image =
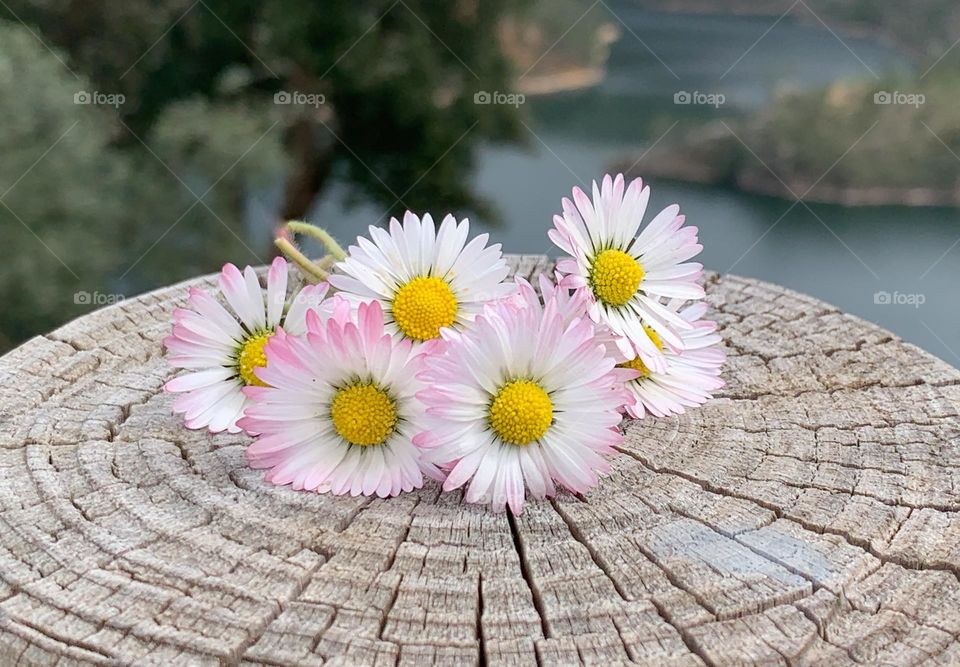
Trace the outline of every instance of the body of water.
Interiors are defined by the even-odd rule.
[[[529,143],[525,148],[489,146],[482,150],[475,175],[479,190],[497,206],[503,222],[495,227],[477,220],[476,228],[491,232],[509,253],[556,253],[546,236],[553,214],[560,211],[560,200],[575,185],[585,186],[625,158],[639,156],[679,121],[742,114],[759,108],[781,89],[821,86],[838,79],[872,80],[874,75],[912,68],[908,58],[867,38],[832,33],[814,20],[807,24],[784,18],[771,29],[777,17],[698,16],[649,13],[614,3],[610,5],[627,27],[612,49],[607,79],[593,89],[546,96],[528,102]],[[960,270],[960,212],[951,208],[872,207],[854,208],[826,205],[794,206],[788,201],[713,187],[651,179],[652,195],[648,217],[664,206],[677,201],[689,224],[698,225],[705,250],[699,258],[709,269],[764,279],[813,295],[889,329],[955,365],[960,365],[960,324],[955,287]],[[383,215],[374,205],[345,209],[335,191],[311,216],[346,240]],[[673,104],[675,92],[722,94],[725,99],[721,108]],[[848,147],[837,147],[838,158]]]

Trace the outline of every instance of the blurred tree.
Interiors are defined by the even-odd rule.
[[[4,324],[0,333],[0,348],[65,319],[75,300],[83,302],[84,276],[104,273],[117,259],[111,239],[116,232],[125,167],[123,157],[110,149],[110,126],[105,114],[93,106],[79,106],[72,103],[78,82],[25,28],[0,23],[0,116],[0,146],[4,146],[0,169],[0,227],[4,231],[0,249],[0,267],[3,273],[0,289]],[[80,245],[86,249],[81,255],[69,250]]]
[[[166,164],[195,165],[181,169],[185,183],[170,175],[160,161],[146,150],[128,151],[116,146],[116,117],[113,107],[77,102],[92,87],[82,76],[75,77],[62,63],[63,56],[47,49],[26,27],[0,21],[0,145],[4,148],[0,168],[0,292],[0,350],[76,316],[151,285],[212,270],[227,257],[256,259],[237,234],[226,232],[221,222],[233,218],[242,184],[255,183],[282,163],[282,153],[265,143],[255,149],[249,163],[237,165],[199,205],[196,200],[213,182],[205,172],[221,175],[223,162],[235,160],[229,142],[263,131],[264,120],[236,105],[211,112],[198,102],[174,103],[156,126],[158,153]],[[157,243],[176,222],[192,232],[193,239],[176,250],[176,269],[172,270],[170,254],[143,252]],[[128,274],[137,266],[136,279]]]
[[[448,4],[426,0],[357,0],[320,3],[306,0],[161,0],[149,4],[117,0],[8,0],[0,14],[31,24],[49,41],[69,53],[69,65],[89,77],[99,91],[122,94],[127,98],[119,113],[135,135],[146,139],[172,104],[205,100],[212,111],[227,103],[262,104],[275,101],[290,162],[283,206],[277,217],[300,217],[331,177],[345,180],[357,196],[379,201],[392,211],[440,206],[492,215],[490,208],[473,194],[468,176],[478,139],[518,139],[517,109],[507,105],[476,105],[473,97],[478,91],[509,90],[511,66],[496,38],[498,25],[508,13],[524,11],[526,0],[486,0],[457,0]],[[117,141],[137,146],[136,137],[120,132]],[[221,125],[213,122],[204,129],[216,136]]]

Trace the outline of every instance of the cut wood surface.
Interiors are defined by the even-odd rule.
[[[188,285],[213,286],[211,276],[175,286],[87,315],[0,358],[0,665],[145,664],[389,665],[424,664],[875,665],[960,664],[960,371],[887,332],[807,296],[755,280],[713,275],[707,281],[712,314],[721,325],[729,357],[726,388],[710,404],[678,417],[625,422],[626,438],[609,477],[582,499],[565,493],[550,501],[528,503],[517,519],[463,503],[459,493],[440,495],[435,484],[390,500],[336,497],[273,487],[243,462],[247,436],[187,431],[160,387],[171,375],[161,348],[175,306],[185,303]],[[551,266],[543,257],[513,257],[517,271],[530,276]]]

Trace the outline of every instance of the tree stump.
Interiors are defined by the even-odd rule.
[[[392,499],[336,497],[273,487],[243,463],[247,436],[188,431],[170,411],[172,397],[160,391],[170,376],[161,348],[173,308],[185,302],[187,285],[213,286],[212,276],[180,284],[92,313],[0,357],[0,665],[12,664],[548,664],[754,665],[781,664],[959,664],[960,628],[960,372],[889,333],[810,298],[779,287],[733,276],[708,277],[708,297],[728,347],[727,388],[710,404],[679,417],[626,422],[627,437],[609,477],[583,499],[565,493],[548,502],[530,502],[517,519],[440,494],[436,485]],[[520,273],[533,274],[551,268],[544,257],[511,258]]]

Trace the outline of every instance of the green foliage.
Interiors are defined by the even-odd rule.
[[[772,107],[745,127],[743,138],[772,169],[783,177],[797,181],[811,183],[830,170],[823,183],[839,187],[926,188],[948,192],[957,187],[960,170],[955,154],[960,154],[960,119],[950,103],[960,92],[960,82],[949,67],[937,67],[925,78],[888,78],[876,83],[837,82],[827,89],[785,96],[776,100]],[[876,103],[875,95],[898,95],[895,103]],[[831,169],[834,162],[856,142],[856,147]],[[742,164],[752,159],[750,155],[742,155]]]
[[[283,173],[290,166],[281,141],[281,133],[272,131],[283,121],[280,113],[266,113],[242,100],[217,102],[198,97],[173,103],[158,120],[151,134],[159,158],[171,166],[174,171],[190,170],[200,175],[208,175],[215,179],[223,173],[224,177],[216,190],[241,190],[245,187],[269,186],[277,174]]]
[[[100,276],[118,261],[114,240],[122,214],[123,173],[129,168],[125,158],[110,148],[110,126],[101,108],[74,104],[74,94],[84,86],[27,29],[0,22],[0,113],[0,146],[4,147],[0,167],[0,225],[4,237],[0,245],[0,300],[4,305],[0,348],[64,320],[67,313],[80,313],[74,304],[74,292],[90,288],[90,278]]]
[[[216,105],[202,99],[172,103],[142,145],[116,118],[112,108],[74,102],[76,93],[96,90],[83,76],[74,77],[63,63],[65,55],[49,52],[27,28],[0,21],[0,145],[4,147],[0,170],[0,222],[5,240],[0,245],[0,298],[4,305],[0,329],[0,350],[118,297],[217,268],[226,260],[253,262],[269,257],[269,237],[253,250],[236,218],[244,206],[243,194],[249,186],[271,182],[286,163],[278,133],[266,133],[277,120],[250,109],[240,101]],[[170,228],[176,229],[177,245],[171,245]],[[211,187],[202,206],[195,201]]]

